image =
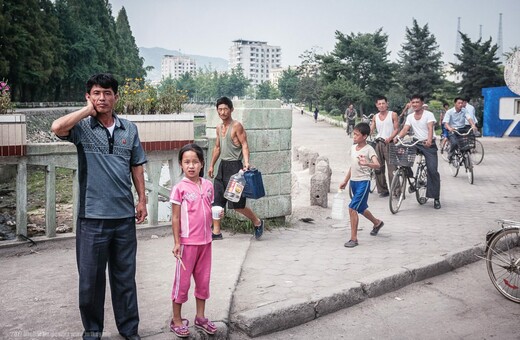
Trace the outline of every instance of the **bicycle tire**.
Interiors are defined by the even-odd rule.
[[[460,162],[459,155],[456,153],[454,153],[452,161],[448,163],[449,168],[451,173],[453,177],[457,177],[459,170],[460,166]]]
[[[370,175],[370,193],[373,193],[376,187],[376,175],[374,170],[372,169],[371,168]]]
[[[474,183],[474,175],[472,162],[470,154],[470,152],[469,151],[464,153],[464,163],[466,171],[467,178],[469,183],[472,184]]]
[[[513,302],[520,303],[520,228],[516,227],[509,227],[503,229],[496,234],[490,241],[486,251],[486,264],[489,277],[496,289],[505,297]]]
[[[416,198],[417,202],[421,205],[425,204],[428,200],[426,196],[427,186],[427,169],[425,165],[421,164],[420,164],[417,170],[416,176],[415,179],[415,183],[414,183],[416,191],[415,190]]]
[[[451,143],[450,145],[449,139],[446,139],[446,141],[444,145],[441,150],[441,156],[447,163],[449,155],[448,157],[448,155],[450,147]]]
[[[475,147],[471,149],[471,156],[473,165],[479,165],[483,161],[484,155],[484,148],[482,143],[477,139],[475,141]]]
[[[394,175],[390,188],[389,203],[389,207],[392,214],[396,214],[399,210],[403,200],[405,199],[406,181],[406,177],[403,170],[399,168]]]

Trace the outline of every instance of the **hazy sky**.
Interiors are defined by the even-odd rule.
[[[461,31],[474,40],[478,39],[481,25],[483,41],[491,38],[497,43],[499,22],[499,13],[503,13],[503,51],[508,52],[513,46],[520,46],[520,0],[255,0],[110,0],[114,17],[124,5],[128,15],[133,34],[139,47],[158,47],[179,50],[184,53],[216,57],[229,58],[229,50],[233,40],[240,39],[264,41],[271,45],[282,46],[282,66],[300,64],[299,56],[306,50],[317,46],[321,54],[332,51],[336,42],[334,32],[338,30],[346,34],[355,33],[373,33],[380,27],[389,36],[388,45],[392,60],[396,59],[405,37],[405,27],[411,27],[413,18],[422,26],[428,23],[430,31],[435,36],[445,61],[453,62],[457,31],[457,18],[461,16]]]

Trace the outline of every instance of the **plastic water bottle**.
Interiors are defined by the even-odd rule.
[[[331,218],[337,220],[342,220],[344,217],[344,213],[345,195],[344,195],[342,190],[340,189],[334,196],[333,200]]]
[[[234,202],[238,202],[242,194],[245,184],[245,179],[243,175],[245,173],[240,169],[238,173],[231,176],[225,191],[224,196],[227,200]]]

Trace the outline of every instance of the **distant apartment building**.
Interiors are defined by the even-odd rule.
[[[275,46],[267,45],[267,42],[257,41],[252,41],[239,39],[234,41],[230,49],[230,68],[232,69],[241,66],[243,70],[245,77],[249,79],[253,85],[257,85],[265,81],[270,81],[270,75],[273,70],[281,68],[281,50],[280,46]]]
[[[164,79],[170,77],[173,79],[177,79],[186,73],[196,73],[196,61],[190,57],[184,56],[164,55],[161,61],[161,78]]]

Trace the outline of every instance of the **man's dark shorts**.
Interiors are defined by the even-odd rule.
[[[242,196],[238,202],[233,202],[229,201],[224,198],[224,193],[228,183],[231,176],[239,172],[239,170],[243,169],[243,164],[241,160],[233,161],[226,161],[222,160],[219,165],[218,170],[216,176],[214,180],[214,192],[215,190],[213,206],[219,206],[224,207],[227,201],[229,209],[241,209],[246,207],[246,198]]]

